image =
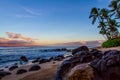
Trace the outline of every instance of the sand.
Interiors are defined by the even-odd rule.
[[[41,68],[41,69],[37,71],[33,71],[21,74],[17,75],[16,74],[17,70],[20,69],[24,69],[28,70],[32,65],[25,65],[18,68],[10,72],[13,74],[3,77],[2,80],[52,80],[56,72],[58,67],[62,62],[63,61],[56,61],[54,65],[52,60],[51,62],[49,62],[41,64],[35,63],[38,64]]]

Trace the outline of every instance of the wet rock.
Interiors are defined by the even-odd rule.
[[[5,66],[5,68],[8,68],[10,66]]]
[[[66,78],[65,76],[63,80],[92,80],[94,76],[94,72],[91,66],[90,67],[87,63],[85,64],[81,64],[76,66],[70,70],[66,76]]]
[[[73,56],[71,52],[64,54],[64,58],[71,57]]]
[[[95,72],[95,76],[93,80],[120,80],[120,73],[119,75],[120,69],[120,51],[114,50],[108,50],[110,51],[106,51],[102,57],[103,58],[95,60],[90,63],[90,66],[93,67],[93,68]]]
[[[40,69],[41,67],[38,65],[34,65],[28,70],[31,71],[36,71]]]
[[[95,49],[92,49],[90,52],[91,54],[97,58],[101,58],[103,56],[103,52],[99,50]]]
[[[86,51],[79,51],[81,52],[77,52],[74,56],[77,58],[80,58],[80,61],[81,63],[88,62],[92,61],[94,58],[92,54],[90,52]]]
[[[31,62],[34,63],[39,62],[40,58],[36,58],[36,59]]]
[[[63,55],[60,55],[53,57],[53,60],[56,61],[61,61],[65,58],[64,57]]]
[[[17,63],[12,64],[16,66],[19,64]]]
[[[6,76],[12,74],[10,72],[4,71],[0,71],[0,79]]]
[[[19,69],[16,74],[22,74],[27,72],[27,70],[23,69]]]
[[[84,51],[89,51],[88,47],[86,46],[80,46],[82,47],[78,47],[78,48],[73,50],[72,53],[73,55],[77,53],[77,52]]]
[[[39,62],[39,64],[45,63],[50,61],[50,59],[40,59]]]
[[[120,70],[120,51],[114,50],[110,50],[103,53],[105,54],[102,54],[102,52],[95,49],[89,52],[87,51],[80,51],[75,53],[73,57],[68,60],[66,60],[60,65],[58,69],[54,80],[120,80],[120,72],[119,74]],[[86,63],[90,65],[86,65],[82,63]],[[95,58],[93,57],[94,55],[95,57]]]
[[[77,52],[73,57],[68,60],[65,60],[60,66],[57,71],[57,73],[55,77],[55,80],[62,80],[66,73],[69,73],[67,72],[73,68],[73,67],[82,63],[86,63],[92,61],[94,59],[91,54],[87,51],[79,51],[81,52]]]
[[[53,57],[51,57],[50,56],[49,61],[52,61],[53,59]]]
[[[58,69],[54,80],[63,80],[63,78],[68,71],[73,67],[79,64],[80,64],[80,59],[74,57],[70,58],[72,59],[66,60],[60,65]]]
[[[4,71],[4,69],[0,69],[0,71]]]
[[[28,62],[28,60],[26,56],[22,56],[21,55],[20,60],[24,62]]]
[[[10,67],[9,70],[12,71],[17,68],[19,67],[16,65],[14,65]]]

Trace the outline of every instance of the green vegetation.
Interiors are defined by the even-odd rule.
[[[109,3],[108,8],[101,8],[103,9],[97,8],[95,7],[91,9],[91,12],[89,18],[92,18],[92,24],[95,24],[95,22],[98,22],[98,26],[96,26],[100,29],[99,33],[103,35],[107,41],[102,44],[103,47],[112,47],[119,46],[119,44],[118,44],[120,41],[118,38],[120,37],[120,34],[118,29],[120,26],[120,19],[119,21],[120,17],[120,0],[112,0],[110,4]]]
[[[120,39],[112,39],[105,41],[102,45],[102,47],[107,47],[105,48],[112,47],[120,46]]]

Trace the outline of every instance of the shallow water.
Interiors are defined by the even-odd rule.
[[[64,48],[62,47],[0,47],[0,67],[3,67],[13,65],[14,63],[18,63],[19,65],[20,60],[20,58],[23,54],[25,56],[30,60],[32,60],[39,57],[44,58],[49,58],[53,56],[61,55],[67,53],[66,51],[60,51],[62,52],[58,51],[49,51],[53,49]],[[77,47],[65,47],[71,49],[72,49]],[[50,50],[48,51],[43,51],[45,50]]]

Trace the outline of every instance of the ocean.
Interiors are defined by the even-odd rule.
[[[67,51],[54,51],[54,49],[59,49],[63,48],[72,49],[77,48],[77,46],[70,47],[66,46],[68,47],[59,47],[55,46],[51,46],[49,47],[0,47],[0,68],[3,67],[10,66],[16,63],[18,63],[19,65],[20,61],[20,57],[22,56],[26,56],[28,59],[30,61],[40,57],[41,58],[49,58],[53,56],[62,55],[67,53]],[[49,51],[46,51],[47,50]]]

